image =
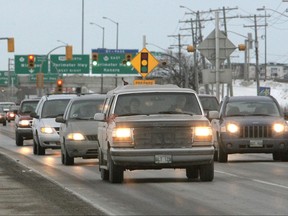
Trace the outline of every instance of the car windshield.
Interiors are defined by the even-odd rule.
[[[139,115],[162,114],[192,114],[201,115],[201,109],[195,95],[190,93],[180,93],[170,92],[168,93],[155,92],[151,93],[141,93],[127,94],[119,95],[116,102],[114,113],[119,116],[132,115],[136,115],[141,114]]]
[[[74,101],[70,109],[68,119],[94,119],[94,117],[95,113],[100,112],[101,112],[104,100],[104,97],[103,99],[99,99],[91,100],[92,99],[86,100],[82,100]]]
[[[206,111],[211,111],[218,110],[219,104],[216,98],[214,97],[199,97],[203,108]]]
[[[225,112],[226,116],[275,116],[280,116],[280,113],[278,108],[276,104],[272,102],[252,101],[233,101],[235,102],[231,102],[227,103],[227,104]]]
[[[49,100],[44,103],[42,113],[42,118],[54,118],[58,116],[59,115],[63,115],[67,105],[69,103],[70,99],[61,99],[56,100]]]
[[[20,114],[25,114],[25,113],[27,114],[35,111],[35,109],[38,103],[38,101],[26,101],[24,102],[23,102],[19,111]]]

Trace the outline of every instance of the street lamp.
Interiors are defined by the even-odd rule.
[[[115,25],[116,23],[116,49],[118,49],[118,45],[119,33],[119,23],[107,17],[103,17],[103,19],[106,19],[114,23]]]
[[[102,29],[102,48],[104,48],[104,38],[105,32],[105,28],[93,22],[90,22],[91,25],[93,25],[97,26]]]
[[[189,8],[185,6],[181,5],[178,7],[183,8],[184,8],[188,10],[193,14],[196,14],[196,12]]]
[[[64,43],[62,44],[67,45],[69,44],[61,40],[57,40],[57,42]]]

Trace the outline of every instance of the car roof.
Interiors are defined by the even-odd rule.
[[[22,100],[21,103],[23,102],[30,101],[38,101],[42,98],[38,97],[40,98],[27,98]]]
[[[46,95],[41,98],[45,98],[47,100],[51,100],[66,99],[70,99],[77,96],[76,94],[55,94],[51,95]]]
[[[71,100],[71,101],[75,101],[86,100],[102,99],[104,100],[106,96],[106,94],[83,94],[85,95],[80,94],[82,95],[77,95],[77,97],[73,97]]]
[[[258,100],[265,101],[273,101],[273,98],[270,96],[231,96],[230,98],[229,96],[229,101],[260,101]]]
[[[169,84],[165,85],[160,85],[157,84],[153,85],[127,85],[119,87],[116,88],[108,92],[107,95],[117,94],[121,93],[130,93],[149,92],[171,92],[169,91],[178,92],[191,92],[196,93],[194,90],[186,88],[181,88],[176,85]]]

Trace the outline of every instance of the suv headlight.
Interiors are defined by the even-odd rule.
[[[280,123],[275,123],[273,126],[273,128],[274,132],[279,133],[281,133],[285,131],[285,125],[284,125]]]
[[[235,124],[231,123],[228,123],[227,126],[227,131],[231,133],[237,133],[239,131],[239,127]]]

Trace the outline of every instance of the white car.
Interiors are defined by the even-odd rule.
[[[105,95],[97,94],[90,94],[86,95],[80,95],[72,99],[71,100],[68,105],[63,116],[58,116],[55,121],[61,123],[59,131],[61,147],[61,152],[62,164],[67,165],[74,165],[74,157],[82,157],[83,159],[98,158],[97,122],[94,119],[95,113],[101,112],[103,105]]]
[[[31,113],[30,116],[33,117],[32,125],[33,141],[33,153],[36,155],[45,155],[45,149],[60,149],[60,142],[59,131],[60,123],[56,122],[55,118],[60,115],[63,115],[67,105],[69,103],[70,99],[76,96],[76,94],[57,94],[53,95],[46,95],[41,98],[34,112]]]

